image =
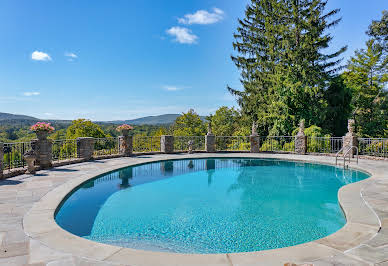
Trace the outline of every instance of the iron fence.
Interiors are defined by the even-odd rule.
[[[17,143],[4,143],[3,169],[8,170],[27,166],[23,154],[32,148],[30,142],[21,142]],[[295,152],[295,136],[268,136],[259,138],[260,152],[287,152],[291,153]],[[307,153],[336,153],[341,150],[344,140],[340,137],[307,137]],[[388,157],[388,138],[359,138],[359,155],[365,155],[383,157]],[[246,136],[216,136],[216,151],[250,151],[250,137]],[[67,160],[77,158],[77,140],[64,139],[66,140],[54,140],[52,147],[52,155],[53,161]],[[94,156],[109,155],[115,155],[120,153],[120,142],[119,138],[110,137],[112,138],[96,138],[94,148]],[[161,150],[160,136],[135,136],[133,140],[133,152],[157,152]],[[174,136],[174,151],[187,151],[189,147],[189,141],[192,141],[192,147],[194,151],[205,151],[205,136]]]
[[[77,158],[77,140],[73,139],[66,139],[62,140],[53,140],[52,145],[52,155],[53,161],[56,161],[73,159]]]
[[[120,141],[118,137],[110,137],[108,138],[95,138],[94,151],[94,156],[113,155],[119,154],[120,152]]]
[[[359,145],[358,143],[359,154],[361,155],[365,155],[381,157],[387,157],[388,155],[388,139],[386,138],[360,138],[358,139]]]
[[[291,153],[295,152],[295,137],[293,136],[270,136],[262,137],[261,135],[260,140],[260,151],[263,152],[286,152]]]
[[[221,151],[249,151],[250,149],[250,138],[247,136],[216,136],[216,150]]]
[[[4,147],[3,149],[4,153],[3,164],[3,169],[6,170],[10,170],[16,168],[22,168],[26,166],[26,162],[23,156],[25,152],[31,149],[31,142],[19,142],[17,143],[4,143]]]
[[[188,151],[189,149],[189,142],[192,142],[192,150],[195,151],[205,151],[205,136],[174,136],[174,151]]]
[[[307,137],[307,152],[310,153],[336,153],[341,150],[341,149],[343,145],[343,138],[341,137]]]
[[[161,137],[159,136],[135,136],[133,139],[133,152],[159,152],[161,149],[160,141]]]

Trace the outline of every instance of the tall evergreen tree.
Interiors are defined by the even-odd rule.
[[[330,18],[338,13],[339,9],[324,13],[327,1],[317,0],[268,0],[264,1],[252,0],[246,11],[246,18],[239,21],[240,25],[235,36],[234,47],[238,55],[231,58],[241,72],[241,80],[244,88],[243,92],[235,90],[229,88],[231,92],[238,96],[242,111],[258,121],[259,129],[265,134],[290,134],[301,118],[305,119],[308,124],[319,124],[323,119],[323,109],[326,105],[324,97],[324,92],[333,73],[337,71],[340,60],[338,56],[345,51],[346,46],[334,53],[326,54],[322,51],[328,47],[332,37],[326,31],[339,23],[340,19],[328,22]]]
[[[350,104],[352,99],[351,89],[346,86],[342,75],[339,75],[331,80],[330,84],[328,88],[325,92],[325,98],[327,105],[325,115],[325,119],[322,124],[322,128],[327,132],[330,132],[334,136],[344,136],[347,131],[347,120],[351,115],[352,109]]]
[[[382,17],[381,20],[373,21],[372,22],[368,29],[367,34],[372,38],[376,40],[377,42],[376,44],[382,48],[383,52],[388,53],[388,11],[384,10],[382,13]]]
[[[244,90],[240,91],[229,87],[230,92],[237,96],[239,104],[243,113],[258,122],[258,132],[265,135],[273,125],[273,117],[270,111],[270,107],[276,104],[276,95],[273,85],[273,78],[275,71],[275,65],[280,59],[281,39],[281,33],[285,19],[280,1],[276,0],[254,0],[247,6],[244,19],[239,20],[239,26],[236,34],[234,34],[235,41],[233,44],[234,49],[238,54],[231,57],[236,66],[241,72],[241,80]]]
[[[354,57],[351,58],[347,70],[343,75],[345,79],[346,85],[352,89],[352,97],[353,115],[356,121],[356,129],[360,136],[376,137],[383,136],[384,131],[387,127],[388,121],[388,94],[385,88],[388,81],[388,75],[387,70],[388,62],[384,56],[382,48],[373,38],[366,43],[367,47],[366,49],[357,50]]]

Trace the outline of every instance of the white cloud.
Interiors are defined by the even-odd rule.
[[[29,97],[33,96],[37,96],[40,95],[40,92],[24,92],[23,95]]]
[[[79,57],[75,54],[71,52],[66,52],[65,55],[67,57],[76,59],[74,58],[78,58]]]
[[[31,55],[31,59],[33,60],[42,61],[50,61],[53,59],[46,53],[38,51],[34,51]]]
[[[216,23],[224,18],[224,13],[221,9],[215,8],[213,8],[213,12],[209,12],[205,10],[199,10],[196,12],[192,14],[185,14],[183,18],[179,18],[178,21],[179,23],[188,25],[195,24],[201,24],[203,25]]]
[[[176,26],[171,28],[166,31],[168,35],[175,36],[175,41],[176,41],[183,44],[191,44],[196,43],[196,41],[198,38],[198,36],[194,35],[191,30],[187,28],[181,27]]]
[[[168,91],[176,91],[184,89],[182,88],[184,87],[180,87],[167,85],[162,87],[164,88],[164,89]]]

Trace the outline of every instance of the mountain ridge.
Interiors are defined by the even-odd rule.
[[[178,117],[182,114],[161,114],[163,115],[147,116],[134,119],[121,120],[103,121],[92,121],[96,123],[113,124],[121,124],[144,125],[166,125],[173,124],[177,117]],[[19,123],[23,122],[27,123],[31,123],[39,121],[45,121],[59,123],[69,123],[72,121],[68,120],[44,119],[40,119],[35,117],[24,115],[5,113],[0,112],[0,123],[4,124],[5,123]],[[203,116],[200,117],[204,121],[206,118]]]

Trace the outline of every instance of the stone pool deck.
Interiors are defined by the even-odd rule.
[[[339,192],[339,200],[347,218],[347,224],[338,232],[319,240],[291,247],[266,251],[246,253],[198,255],[150,252],[111,246],[89,241],[71,234],[61,229],[54,221],[54,211],[66,194],[86,180],[103,173],[130,165],[161,160],[191,158],[222,157],[240,157],[273,158],[333,164],[335,159],[331,157],[303,155],[277,154],[198,153],[198,154],[150,155],[94,161],[60,167],[37,172],[36,176],[24,175],[0,181],[0,265],[116,265],[283,265],[288,262],[300,263],[309,263],[315,265],[388,265],[388,161],[360,160],[359,164],[352,163],[351,167],[372,173],[371,178],[342,187]]]

